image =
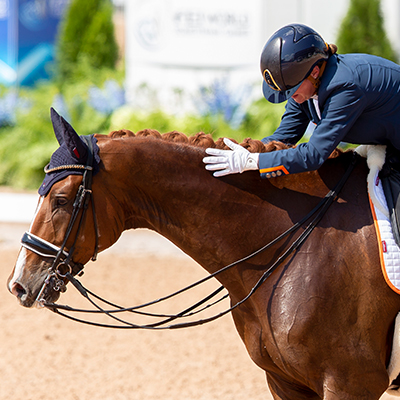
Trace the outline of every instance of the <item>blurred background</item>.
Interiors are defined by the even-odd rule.
[[[29,226],[37,201],[36,191],[44,177],[43,168],[58,145],[50,122],[50,106],[54,108],[68,120],[79,134],[105,133],[124,128],[135,132],[147,128],[157,129],[162,133],[174,130],[190,135],[202,131],[216,138],[226,136],[240,141],[247,137],[260,139],[273,133],[280,121],[285,105],[272,105],[262,97],[259,58],[263,47],[269,36],[283,25],[295,22],[305,23],[318,31],[327,42],[337,44],[340,53],[363,52],[379,55],[398,62],[400,54],[400,0],[92,0],[0,0],[0,266],[0,321],[0,372],[3,379],[0,388],[0,399],[23,398],[28,400],[79,399],[113,400],[240,399],[270,399],[263,372],[250,360],[235,330],[230,316],[192,330],[153,332],[100,331],[60,319],[52,313],[28,310],[18,306],[15,298],[8,293],[5,283],[17,256],[20,236]],[[160,297],[203,277],[205,272],[171,243],[150,231],[136,230],[126,232],[116,245],[102,254],[92,269],[90,264],[82,280],[88,279],[90,288],[111,300],[129,305]],[[80,301],[75,292],[70,288],[63,296],[64,303],[75,305]]]
[[[400,1],[393,0],[321,0],[316,3],[310,0],[201,0],[21,0],[0,0],[0,186],[35,190],[43,178],[43,169],[57,145],[50,123],[49,111],[52,106],[71,123],[79,134],[104,133],[124,128],[136,131],[146,128],[158,129],[161,133],[177,130],[189,135],[202,131],[217,137],[225,136],[240,140],[247,137],[260,139],[271,134],[278,125],[285,105],[272,105],[262,98],[259,59],[263,46],[271,34],[285,24],[296,22],[305,23],[318,31],[327,42],[337,44],[341,53],[364,52],[379,55],[397,62],[400,54]]]

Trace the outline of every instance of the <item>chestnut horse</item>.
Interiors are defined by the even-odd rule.
[[[394,321],[400,307],[400,297],[387,286],[381,272],[377,240],[366,187],[367,166],[363,160],[356,165],[336,200],[304,243],[280,265],[249,299],[232,311],[234,322],[252,360],[266,372],[268,384],[274,399],[290,400],[319,399],[378,399],[390,384],[387,371],[392,345]],[[246,256],[270,242],[308,214],[344,175],[352,157],[349,151],[329,160],[317,171],[262,180],[256,170],[215,179],[204,167],[205,147],[217,146],[209,136],[199,134],[189,139],[177,132],[161,135],[157,132],[145,130],[134,135],[131,131],[116,131],[108,135],[95,135],[101,161],[92,183],[92,200],[80,230],[75,225],[65,247],[67,252],[73,248],[73,263],[84,266],[97,250],[102,251],[115,243],[125,229],[144,228],[153,229],[174,243],[210,273]],[[81,174],[67,174],[63,179],[56,181],[46,195],[41,196],[29,233],[59,248],[64,240],[75,197],[82,180]],[[8,283],[9,290],[18,297],[21,304],[28,307],[34,304],[47,276],[52,260],[23,246]],[[216,276],[229,293],[231,303],[235,304],[245,298],[265,271],[289,244],[286,240]],[[76,156],[78,142],[86,146],[77,134],[64,125],[60,143]],[[44,294],[48,301],[58,300],[58,292],[49,289]],[[248,140],[244,145],[264,147],[260,142]]]

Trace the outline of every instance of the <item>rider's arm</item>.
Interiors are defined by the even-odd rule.
[[[261,153],[259,159],[259,169],[262,177],[267,177],[284,174],[298,173],[318,169],[329,156],[341,141],[345,139],[347,134],[362,113],[365,107],[365,95],[356,85],[348,84],[332,92],[321,108],[321,119],[307,143],[302,143],[293,148],[266,153]]]
[[[262,139],[262,142],[266,143],[270,141],[274,140],[293,145],[297,143],[303,136],[311,119],[311,114],[310,114],[307,102],[303,104],[299,104],[290,98],[286,105],[284,113],[280,124],[276,131],[273,134]]]

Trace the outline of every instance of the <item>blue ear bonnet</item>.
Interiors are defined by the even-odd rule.
[[[71,125],[52,108],[51,115],[54,131],[60,146],[51,156],[50,162],[44,170],[48,171],[38,191],[40,196],[46,196],[54,184],[70,175],[83,175],[84,169],[79,169],[79,166],[86,166],[88,161],[89,149],[87,141],[91,141],[93,154],[92,166],[94,175],[99,171],[100,157],[96,138],[92,135],[81,137],[74,131]]]

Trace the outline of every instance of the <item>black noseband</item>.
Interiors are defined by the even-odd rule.
[[[25,248],[31,251],[44,258],[56,259],[60,252],[61,252],[60,261],[63,261],[69,258],[69,253],[64,250],[61,251],[61,248],[31,233],[25,232],[21,240],[21,245]],[[71,268],[73,275],[79,275],[83,269],[83,265],[75,262],[69,261],[69,264]]]

